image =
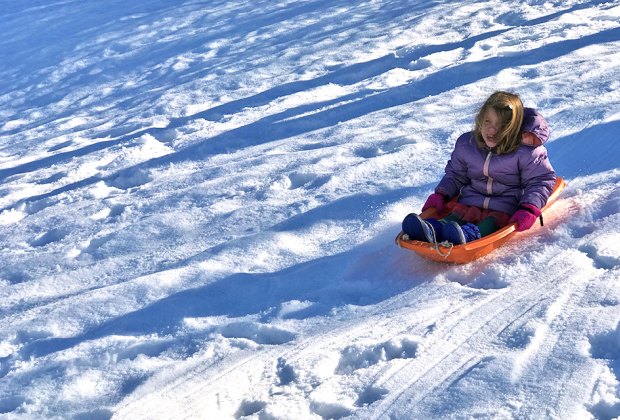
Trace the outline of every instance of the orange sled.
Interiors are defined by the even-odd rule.
[[[493,233],[477,240],[460,245],[454,245],[448,242],[444,242],[437,244],[415,240],[411,240],[401,231],[396,238],[396,242],[399,246],[413,251],[421,256],[435,261],[459,264],[468,263],[483,256],[500,247],[517,233],[515,223],[504,227]],[[542,210],[543,214],[548,207],[554,202],[565,187],[567,183],[560,177],[556,177],[556,182],[552,193]],[[435,208],[430,208],[419,215],[424,219],[431,217],[441,218],[446,214],[437,214]]]

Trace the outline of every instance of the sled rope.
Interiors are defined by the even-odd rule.
[[[433,231],[433,237],[434,241],[433,244],[434,248],[438,254],[444,258],[448,258],[452,251],[454,244],[450,242],[446,241],[439,243],[436,242],[436,237]],[[410,239],[409,235],[403,232],[401,232],[395,239],[396,244],[402,247],[399,242],[400,238],[408,242]],[[448,249],[447,253],[442,252],[439,247],[440,245],[443,247]]]
[[[447,258],[451,253],[453,248],[453,244],[451,242],[445,241],[438,243],[436,235],[434,229],[431,229],[433,237],[433,241],[434,247],[438,254],[444,258]],[[447,253],[444,253],[440,250],[439,245],[440,245],[448,249]]]
[[[451,254],[453,247],[453,243],[446,241],[444,241],[440,243],[434,242],[434,247],[438,254],[444,258],[446,258]],[[439,245],[444,246],[442,247],[448,248],[448,252],[444,253],[440,250]]]

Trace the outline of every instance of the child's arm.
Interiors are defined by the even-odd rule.
[[[528,151],[522,150],[519,163],[520,171],[521,185],[523,192],[519,205],[528,204],[537,208],[542,209],[546,203],[555,183],[555,172],[548,158],[546,149],[543,145],[542,147],[533,148]]]
[[[471,133],[465,133],[458,138],[450,159],[447,163],[445,169],[445,173],[435,189],[435,193],[443,196],[446,201],[458,195],[461,188],[465,185],[471,182],[467,174],[468,163],[466,159],[467,153],[466,149],[469,142],[473,141]]]
[[[521,182],[524,192],[517,210],[512,216],[508,223],[517,223],[516,231],[523,231],[529,229],[541,215],[541,211],[553,189],[555,182],[555,173],[548,159],[546,149],[542,147],[531,148],[529,154],[524,155],[524,160],[520,163],[521,171]]]

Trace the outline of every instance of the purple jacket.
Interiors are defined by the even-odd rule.
[[[457,196],[460,203],[467,205],[513,214],[521,204],[528,203],[540,209],[545,205],[555,183],[555,174],[547,156],[547,151],[544,146],[535,147],[522,145],[514,152],[499,155],[487,148],[481,149],[477,145],[472,132],[468,132],[458,138],[454,149],[445,169],[445,174],[434,191],[450,198]],[[522,131],[534,132],[543,143],[548,139],[549,129],[543,117],[533,109],[525,108]]]

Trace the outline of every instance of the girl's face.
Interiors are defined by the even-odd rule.
[[[501,121],[497,113],[494,108],[490,108],[484,112],[482,121],[481,132],[483,139],[488,148],[492,148],[496,146],[499,139],[496,137],[500,132],[502,128]]]

